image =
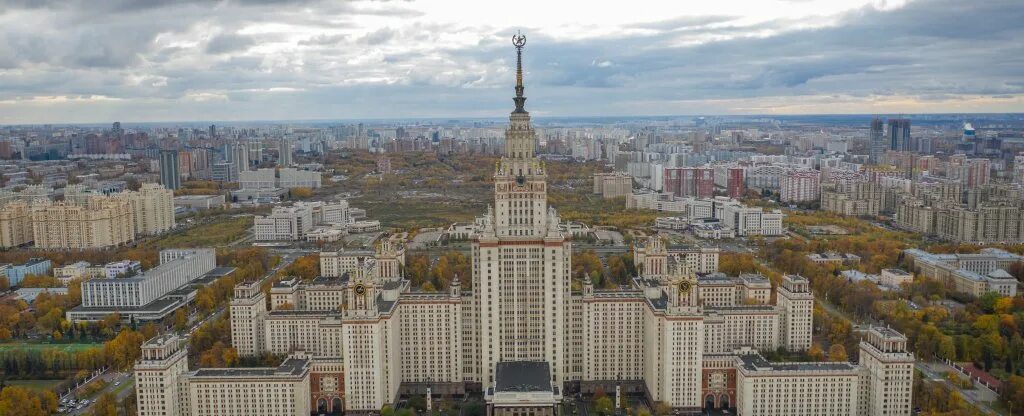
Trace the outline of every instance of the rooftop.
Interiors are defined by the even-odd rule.
[[[193,377],[237,377],[242,378],[261,377],[284,376],[302,376],[307,371],[310,362],[308,358],[295,357],[293,356],[288,358],[276,368],[265,367],[259,368],[210,368],[197,370],[193,373]]]
[[[742,368],[748,371],[783,371],[796,372],[849,371],[853,372],[857,369],[853,364],[846,362],[770,362],[761,356],[756,355],[742,355],[738,357],[740,361]]]

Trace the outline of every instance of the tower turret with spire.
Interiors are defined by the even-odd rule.
[[[557,220],[549,217],[546,199],[546,175],[543,163],[535,157],[536,136],[530,122],[530,114],[524,109],[525,102],[523,78],[522,57],[526,39],[520,32],[512,37],[517,59],[516,64],[515,108],[510,115],[510,122],[506,132],[504,156],[496,167],[495,178],[495,232],[500,237],[522,237],[535,239],[546,235],[550,229],[548,221]]]

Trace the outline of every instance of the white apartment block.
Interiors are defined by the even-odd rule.
[[[307,234],[312,230],[313,224],[312,209],[308,206],[297,205],[290,207],[274,207],[270,215],[254,217],[254,233],[256,241],[298,241],[305,240]]]

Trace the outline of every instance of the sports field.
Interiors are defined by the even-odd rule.
[[[0,353],[18,350],[35,350],[40,351],[50,349],[54,349],[69,352],[75,352],[92,348],[102,347],[102,344],[96,343],[72,343],[68,344],[58,343],[54,344],[46,343],[0,343]]]

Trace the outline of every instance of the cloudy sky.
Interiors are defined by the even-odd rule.
[[[513,108],[514,52],[509,39],[519,29],[528,37],[525,53],[527,109],[539,116],[846,113],[1024,112],[1024,4],[1019,0],[841,0],[585,1],[519,0],[513,1],[163,0],[0,0],[0,124],[64,122],[337,119],[427,117],[501,117]]]

